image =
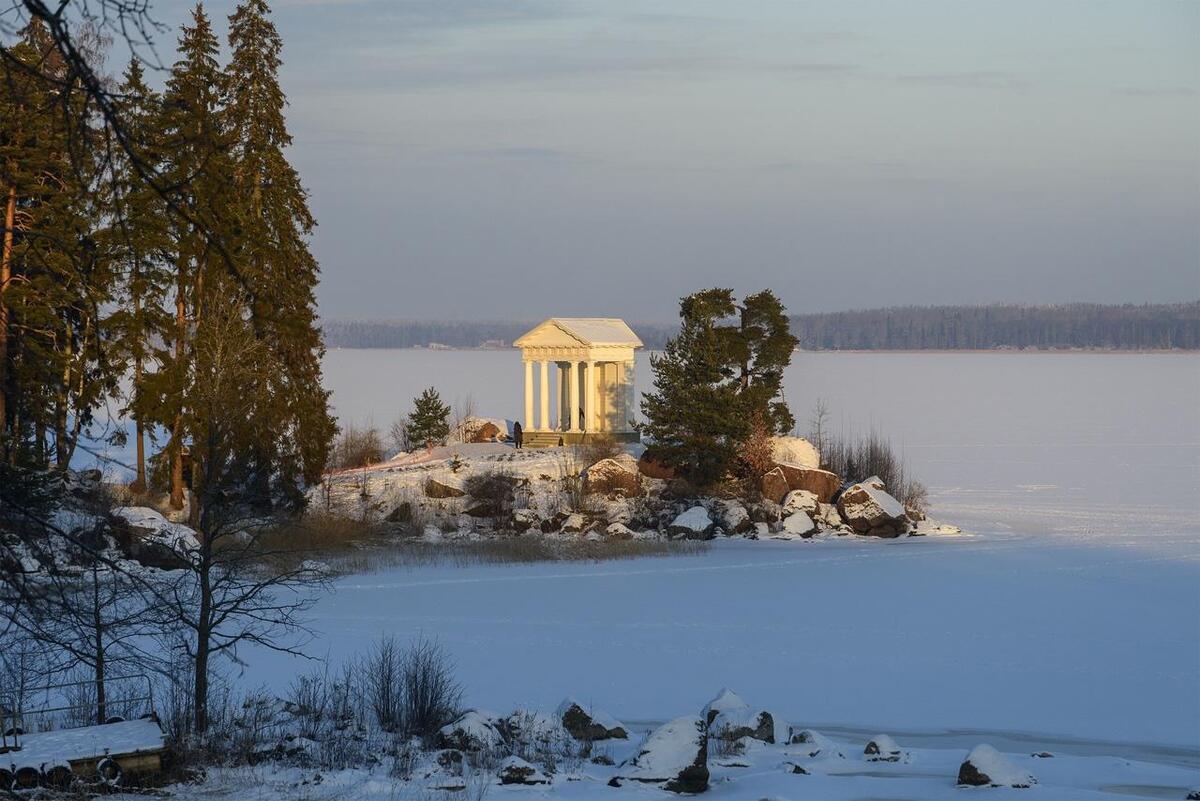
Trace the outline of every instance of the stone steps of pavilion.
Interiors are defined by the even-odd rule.
[[[524,431],[523,436],[524,447],[533,448],[544,448],[568,445],[585,444],[600,438],[611,439],[621,442],[638,442],[638,437],[637,433],[578,432],[541,431]]]

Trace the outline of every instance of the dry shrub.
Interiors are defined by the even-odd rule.
[[[821,452],[821,467],[838,475],[848,482],[856,483],[877,475],[883,482],[888,492],[907,506],[924,511],[928,500],[927,491],[922,483],[908,476],[903,456],[885,436],[873,430],[865,435],[847,438],[826,435],[825,446]]]
[[[359,427],[349,424],[335,440],[330,458],[330,467],[336,469],[347,469],[366,466],[383,461],[384,457],[382,442],[378,431],[372,427]]]
[[[772,432],[761,413],[755,413],[751,421],[749,434],[745,440],[739,444],[738,453],[739,477],[748,490],[757,491],[759,479],[775,466],[773,448]]]
[[[588,437],[582,445],[578,446],[580,458],[585,466],[589,466],[604,459],[617,457],[625,452],[624,446],[609,435],[603,433]]]
[[[379,727],[388,732],[430,739],[442,727],[458,716],[463,689],[454,677],[454,666],[449,656],[439,643],[419,635],[407,649],[402,649],[393,637],[385,636],[376,642],[362,663],[362,674],[365,680],[366,699]]]

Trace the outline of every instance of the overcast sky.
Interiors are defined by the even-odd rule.
[[[775,289],[794,312],[920,303],[1185,301],[1200,294],[1200,2],[1005,0],[1001,2],[762,2],[751,0],[277,0],[274,17],[285,41],[283,77],[296,144],[292,152],[320,223],[313,245],[322,266],[321,311],[325,317],[530,318],[559,315],[618,315],[638,320],[669,320],[681,295],[711,285]],[[156,17],[175,26],[185,3],[157,0]],[[207,3],[222,31],[232,2]]]

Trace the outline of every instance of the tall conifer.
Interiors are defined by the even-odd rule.
[[[291,142],[284,115],[286,100],[278,81],[282,43],[265,0],[245,0],[229,18],[231,59],[227,72],[229,95],[228,119],[232,134],[238,222],[237,257],[249,284],[251,297],[250,319],[253,330],[273,354],[280,369],[266,378],[267,407],[261,410],[263,429],[273,434],[258,445],[254,458],[261,497],[268,489],[268,476],[286,500],[300,502],[299,484],[319,480],[336,427],[328,411],[328,392],[322,388],[321,371],[322,344],[316,317],[315,289],[320,269],[307,244],[316,223],[307,205],[307,194],[284,152]]]

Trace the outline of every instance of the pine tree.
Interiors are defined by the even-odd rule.
[[[231,59],[227,74],[229,93],[228,120],[232,133],[234,178],[237,185],[238,234],[235,250],[250,292],[250,321],[255,334],[273,354],[280,369],[266,378],[261,426],[273,434],[256,445],[254,458],[260,501],[269,501],[268,479],[292,505],[301,502],[300,486],[320,479],[336,427],[328,409],[328,392],[322,388],[321,361],[324,351],[317,322],[315,292],[319,269],[307,243],[316,223],[307,205],[307,194],[283,152],[292,142],[284,116],[285,98],[278,81],[282,45],[265,0],[245,0],[229,18]]]
[[[730,289],[709,289],[681,299],[680,307],[681,325],[679,334],[668,341],[662,354],[650,356],[655,390],[643,398],[643,411],[648,421],[642,430],[653,438],[655,455],[700,488],[721,481],[739,466],[739,456],[748,442],[767,433],[784,433],[793,426],[792,417],[781,397],[782,373],[795,346],[782,306],[770,291],[751,296],[739,307]]]
[[[414,408],[408,419],[407,432],[409,441],[414,444],[421,443],[430,448],[435,444],[444,444],[449,434],[449,425],[448,420],[450,409],[441,399],[435,388],[430,387],[414,400]]]

